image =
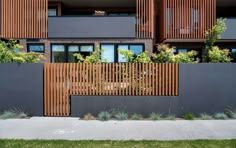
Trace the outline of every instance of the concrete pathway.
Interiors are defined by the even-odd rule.
[[[219,120],[203,121],[199,120],[191,121],[127,121],[110,121],[106,122],[94,121],[82,121],[75,118],[39,118],[35,117],[30,119],[20,119],[0,120],[0,139],[53,139],[76,140],[181,140],[204,139],[236,139],[236,120]]]

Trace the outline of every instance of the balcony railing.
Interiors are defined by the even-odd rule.
[[[225,40],[229,40],[236,39],[236,18],[227,18],[226,20],[226,24],[227,28],[226,30],[222,35],[221,39]]]
[[[48,20],[48,37],[51,38],[135,38],[136,35],[135,30],[135,16],[80,16],[78,17],[49,17]]]

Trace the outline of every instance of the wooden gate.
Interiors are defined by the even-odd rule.
[[[156,63],[146,64],[121,63],[117,64],[115,63],[107,64],[109,63],[89,64],[79,64],[73,63],[69,64],[50,64],[48,63],[44,65],[44,115],[49,116],[70,116],[70,96],[73,95],[96,96],[99,95],[108,96],[178,96],[178,64],[160,64]]]

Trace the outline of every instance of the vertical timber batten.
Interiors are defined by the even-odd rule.
[[[211,29],[211,27],[215,25],[216,19],[216,0],[161,0],[160,5],[160,39],[162,41],[166,39],[204,39],[205,37],[205,31],[209,29]]]
[[[15,39],[24,38],[47,38],[47,31],[48,9],[48,0],[1,0],[1,31],[1,37],[4,38],[17,38]]]

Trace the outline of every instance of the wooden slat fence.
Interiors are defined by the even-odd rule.
[[[44,97],[45,109],[44,111],[46,116],[68,116],[70,113],[70,101],[69,97],[72,95],[97,96],[97,95],[112,96],[178,96],[178,83],[179,79],[178,72],[178,64],[159,64],[155,63],[145,64],[118,63],[83,64],[78,64],[74,63],[68,64],[52,64],[46,63],[44,67]]]

